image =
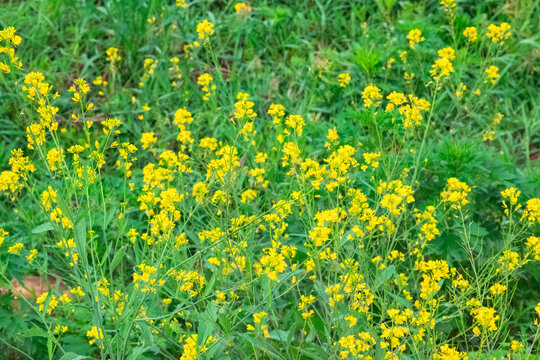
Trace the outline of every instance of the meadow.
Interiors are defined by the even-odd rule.
[[[536,0],[376,0],[364,1],[328,0],[262,1],[178,0],[9,0],[0,2],[0,359],[110,360],[181,359],[358,359],[511,360],[540,358],[540,1]]]

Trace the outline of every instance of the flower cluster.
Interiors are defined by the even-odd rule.
[[[53,358],[74,356],[100,358],[166,357],[187,360],[218,358],[445,359],[462,360],[493,357],[526,358],[538,349],[540,312],[533,271],[540,260],[540,200],[534,192],[535,137],[526,138],[535,126],[507,142],[515,114],[504,112],[522,92],[504,102],[498,97],[515,78],[517,70],[500,64],[519,55],[500,57],[511,28],[507,22],[484,29],[464,15],[455,0],[439,0],[436,33],[427,22],[408,32],[410,21],[397,21],[381,30],[374,15],[358,27],[360,42],[349,49],[346,37],[334,43],[300,37],[287,32],[304,18],[303,5],[291,13],[288,7],[243,2],[203,6],[179,0],[149,7],[132,19],[144,29],[132,43],[124,38],[134,23],[116,23],[96,49],[98,60],[81,70],[93,78],[54,76],[53,69],[25,72],[16,53],[22,40],[11,26],[0,31],[0,69],[10,89],[6,115],[18,129],[6,149],[0,180],[1,205],[0,252],[2,273],[8,280],[24,274],[59,277],[26,301],[19,310],[36,314],[22,318],[28,334],[48,338],[34,343]],[[508,172],[504,166],[516,157],[528,170]],[[335,31],[336,13],[324,12],[327,29]],[[386,38],[388,48],[377,49],[374,41]],[[13,282],[3,281],[10,291],[20,291]],[[383,15],[390,22],[396,15],[389,8]],[[520,331],[512,326],[518,307]],[[527,151],[507,151],[510,143]],[[277,57],[288,63],[274,67]],[[362,3],[357,12],[372,8]],[[200,19],[201,10],[212,20]],[[406,18],[410,10],[397,11]]]

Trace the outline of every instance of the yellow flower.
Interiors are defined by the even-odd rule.
[[[47,314],[51,314],[54,309],[58,306],[58,301],[55,295],[52,295],[50,300],[48,304]]]
[[[193,185],[193,191],[192,189],[193,196],[197,202],[199,202],[203,200],[204,196],[208,193],[208,189],[205,183],[201,182],[197,183]]]
[[[144,132],[146,133],[142,133],[141,139],[142,147],[143,149],[147,149],[150,145],[157,142],[157,138],[155,137],[154,132]]]
[[[540,199],[538,198],[533,198],[529,200],[528,199],[526,209],[523,214],[522,219],[527,219],[530,223],[539,222],[540,224]]]
[[[456,178],[449,178],[447,181],[447,185],[445,189],[441,194],[444,203],[445,202],[450,203],[452,208],[457,209],[461,208],[461,206],[467,205],[469,201],[468,201],[467,197],[471,190],[469,186],[465,183],[460,181]]]
[[[68,331],[68,326],[58,325],[54,328],[53,333],[58,335],[62,333],[64,333]]]
[[[196,31],[197,31],[199,39],[204,40],[208,39],[213,33],[214,35],[214,26],[212,23],[205,19],[197,25]]]
[[[445,56],[438,58],[432,66],[432,70],[429,71],[431,75],[435,81],[439,81],[442,78],[447,78],[450,74],[454,72],[454,69],[450,58]],[[443,52],[443,55],[450,55],[454,57],[453,53],[447,53]],[[443,49],[438,51],[440,52],[446,50]],[[451,49],[450,47],[446,49]]]
[[[151,292],[156,293],[156,286],[162,286],[164,282],[163,280],[158,281],[156,271],[157,273],[157,268],[143,263],[136,267],[141,271],[141,274],[134,272],[133,275],[133,281],[135,284],[135,288],[143,292]]]
[[[9,246],[8,252],[11,254],[19,254],[24,245],[21,243],[17,243],[10,247]]]
[[[62,165],[63,155],[63,151],[56,148],[53,148],[47,152],[47,161],[49,168],[53,172],[58,170],[61,169]]]
[[[191,124],[194,120],[191,113],[185,107],[177,110],[174,115],[174,119],[173,121],[175,125],[182,129],[184,127],[188,124]],[[198,78],[201,79],[199,83],[199,85],[204,84],[202,85],[207,85],[213,80],[211,76],[208,74],[204,74],[202,75],[207,75],[207,77],[202,78],[202,76]]]
[[[93,326],[88,332],[87,330],[86,336],[90,338],[89,340],[89,344],[93,344],[97,341],[95,340],[99,341],[103,339],[103,333],[102,329],[95,326]]]
[[[23,86],[21,89],[27,93],[27,97],[34,101],[36,95],[40,95],[42,97],[46,97],[51,89],[52,91],[52,86],[44,82],[44,77],[42,73],[38,72],[30,72],[25,76],[24,83],[30,86]]]
[[[477,324],[481,326],[482,328],[491,332],[498,330],[497,322],[500,316],[496,315],[496,310],[489,307],[484,307],[482,306],[472,310],[470,313],[474,318]],[[478,337],[481,332],[473,330]]]
[[[122,59],[118,54],[118,49],[114,47],[110,47],[110,48],[106,50],[107,58],[105,59],[113,64],[116,62],[121,60]]]
[[[504,22],[499,26],[498,26],[494,24],[490,24],[488,27],[488,32],[486,36],[491,39],[494,44],[500,43],[501,45],[505,42],[503,41],[507,39],[512,35],[510,31],[511,27],[508,23]]]
[[[497,283],[490,287],[490,292],[494,295],[499,295],[503,293],[507,290],[507,287],[501,284]]]
[[[496,270],[498,271],[502,270],[505,271],[512,271],[518,267],[520,261],[518,252],[513,251],[509,250],[505,250],[501,256],[499,257],[498,262],[500,264],[500,268]]]
[[[72,100],[76,103],[78,103],[82,101],[83,97],[83,95],[87,94],[90,90],[90,88],[87,83],[84,79],[79,78],[74,81],[74,85],[72,85],[69,89],[69,91],[73,93],[73,95]]]
[[[427,100],[420,98],[416,97],[410,93],[407,98],[401,96],[404,94],[392,92],[389,96],[390,103],[387,106],[386,111],[391,111],[394,107],[399,105],[398,111],[400,115],[404,116],[403,121],[403,127],[408,128],[415,126],[419,126],[423,118],[422,113],[428,111],[431,105]]]
[[[176,235],[175,242],[175,248],[179,248],[183,245],[187,244],[188,242],[187,238],[185,233],[182,233],[177,236]]]
[[[400,56],[400,58],[404,64],[407,62],[407,51],[402,51],[399,56]]]
[[[8,190],[13,193],[14,193],[19,189],[20,189],[25,186],[23,184],[19,182],[20,178],[20,176],[16,173],[12,171],[4,171],[0,173],[0,191],[8,191]]]
[[[455,0],[441,0],[440,3],[440,4],[444,6],[444,11],[448,13],[452,12],[455,7],[457,6],[455,2]]]
[[[456,96],[459,97],[463,96],[464,91],[467,89],[467,86],[462,83],[460,83],[459,87],[458,85],[458,90],[456,90]]]
[[[48,211],[52,208],[52,204],[56,203],[57,193],[57,191],[53,190],[49,185],[48,190],[43,191],[41,195],[41,202],[46,211]]]
[[[478,35],[477,28],[475,27],[466,27],[464,31],[463,30],[463,35],[467,38],[468,42],[475,42],[477,39]]]
[[[416,45],[421,42],[425,40],[426,39],[422,36],[422,32],[418,29],[412,29],[414,30],[410,30],[407,36],[408,41],[409,39],[409,44],[412,49],[415,49]]]
[[[534,256],[535,260],[540,260],[540,237],[532,236],[527,239],[526,245],[533,256]],[[1,234],[1,229],[0,231],[0,236]],[[0,244],[1,246],[1,242],[0,240]]]
[[[421,292],[420,298],[427,299],[431,296],[436,292],[440,290],[440,280],[450,278],[450,272],[449,267],[447,262],[443,260],[430,260],[428,261],[419,261],[416,266],[422,273],[422,277],[423,279],[420,284]]]
[[[381,154],[382,153],[379,152],[375,153],[366,153],[362,154],[365,164],[362,165],[361,168],[365,172],[370,165],[373,169],[378,168],[380,159],[381,158]]]
[[[29,251],[31,252],[30,253],[26,258],[26,259],[30,264],[34,261],[36,257],[38,252],[37,249],[33,249]]]
[[[183,346],[183,353],[181,357],[180,356],[180,360],[193,360],[197,359],[198,355],[198,346],[197,339],[198,341],[198,336],[197,334],[193,334],[185,340],[185,342]]]
[[[44,308],[44,304],[48,296],[48,292],[45,292],[39,296],[36,300],[36,304],[40,305],[39,306],[39,311],[42,311]]]
[[[438,56],[442,58],[446,58],[451,61],[453,61],[455,58],[455,51],[454,49],[450,47],[448,47],[438,50]]]
[[[69,303],[70,301],[71,303],[71,299],[70,299],[68,294],[66,293],[62,294],[58,299],[59,301],[65,304]]]
[[[452,286],[455,287],[463,289],[467,288],[469,285],[469,281],[468,281],[464,279],[462,274],[458,274],[457,278],[452,282]]]
[[[331,229],[323,226],[315,227],[315,228],[309,232],[309,237],[312,242],[316,247],[320,247],[328,241],[330,237],[329,236],[331,233]]]
[[[300,302],[298,306],[298,310],[302,311],[302,316],[305,320],[306,319],[310,317],[314,314],[313,310],[308,311],[308,307],[312,304],[313,304],[316,299],[313,295],[306,296],[301,294],[300,298]]]
[[[274,281],[279,282],[278,275],[284,272],[287,265],[285,261],[285,258],[282,253],[279,253],[276,247],[262,249],[264,254],[260,259],[254,266],[256,273],[260,276],[264,274],[267,275],[270,280]]]
[[[495,131],[491,130],[484,130],[482,131],[483,137],[483,141],[491,141],[493,140],[493,136],[495,133]]]
[[[40,124],[36,123],[30,124],[26,129],[28,145],[27,145],[29,149],[34,149],[34,145],[36,144],[40,146],[45,143],[46,140],[45,135],[45,131],[44,127]]]
[[[0,229],[0,246],[2,245],[7,235],[9,235],[9,233],[3,229],[1,227]]]
[[[106,296],[108,296],[110,291],[109,287],[110,283],[109,282],[106,278],[102,278],[102,279],[98,281],[97,286],[99,292]]]
[[[9,60],[5,62],[0,62],[0,70],[5,73],[10,73],[11,69],[10,65],[17,69],[22,69],[22,63],[19,58],[15,56],[15,49],[22,41],[21,37],[15,34],[16,31],[15,28],[10,26],[10,27],[5,28],[0,31],[0,41],[6,40],[6,46],[0,47],[0,53],[5,53],[9,56]]]
[[[511,346],[512,351],[516,352],[524,348],[524,345],[518,341],[512,339]]]
[[[111,118],[107,119],[101,123],[104,128],[103,127],[103,131],[106,135],[110,133],[109,132],[118,127],[122,124],[121,121],[116,118]],[[76,148],[78,149],[77,153],[81,152],[84,150],[81,148]],[[115,130],[116,135],[117,134],[121,133],[120,132],[119,130]],[[74,152],[69,150],[68,148],[68,152]]]
[[[342,73],[338,75],[338,77],[339,85],[342,87],[346,87],[349,83],[351,79],[350,75],[347,73]]]
[[[385,112],[389,112],[395,109],[395,107],[399,106],[407,102],[407,98],[406,97],[403,93],[399,93],[395,91],[392,91],[386,98],[389,102],[385,110]]]
[[[285,114],[285,109],[282,105],[278,104],[271,104],[269,108],[268,113],[269,115],[273,116],[273,124],[277,124],[281,123],[281,121]]]
[[[255,162],[258,163],[264,163],[268,157],[268,154],[261,152],[259,152],[255,157]]]
[[[256,198],[257,194],[257,191],[252,189],[246,189],[241,195],[241,202],[244,203],[248,203],[252,200]]]
[[[254,322],[254,323],[259,324],[263,318],[267,316],[267,313],[263,311],[263,312],[253,314]]]
[[[340,353],[341,358],[344,359],[350,358],[348,354],[351,354],[353,358],[362,359],[369,359],[372,357],[363,354],[367,352],[376,344],[375,340],[368,332],[361,332],[356,335],[350,335],[341,337],[338,341],[340,348],[343,349]]]
[[[344,318],[344,319],[349,322],[349,327],[351,327],[355,326],[357,322],[357,318],[351,315],[348,316]]]
[[[205,137],[200,140],[199,146],[202,148],[206,148],[210,150],[210,151],[214,151],[216,150],[218,146],[218,142],[217,139],[208,137]]]
[[[378,87],[372,84],[368,85],[364,89],[362,93],[362,97],[364,102],[364,107],[368,108],[372,106],[373,105],[377,106],[380,104],[380,100],[382,96]]]
[[[136,230],[136,229],[131,228],[126,235],[132,243],[135,243],[136,239],[139,234]]]
[[[499,68],[495,66],[489,66],[485,71],[485,72],[487,75],[487,80],[486,80],[483,82],[491,81],[492,84],[495,84],[497,80],[500,76],[498,73]]]
[[[237,125],[243,125],[238,134],[243,134],[246,141],[249,134],[254,134],[256,133],[253,128],[253,119],[257,117],[257,113],[253,109],[255,104],[252,102],[247,100],[250,94],[239,92],[237,95],[237,102],[233,105],[235,106],[235,110],[233,114],[233,118],[230,119],[232,123],[236,125],[235,119],[243,121]]]
[[[492,126],[498,126],[503,118],[504,116],[504,114],[498,113],[497,116],[492,119]]]
[[[143,80],[147,79],[152,75],[153,75],[158,62],[157,60],[151,58],[147,58],[144,62],[143,67],[144,67],[144,71],[143,76],[142,75]],[[142,82],[138,85],[142,86],[145,84]]]
[[[301,136],[303,131],[303,127],[305,124],[305,122],[301,115],[290,115],[285,119],[285,124],[296,131],[299,136]]]
[[[441,346],[438,351],[437,353],[433,354],[433,359],[436,360],[468,360],[468,358],[467,353],[458,351],[456,348],[452,347],[451,348],[448,344],[444,344],[446,345]]]
[[[251,12],[251,8],[249,4],[243,3],[239,3],[234,6],[236,13],[241,16],[245,16],[249,14]]]
[[[516,204],[521,193],[520,191],[513,187],[509,187],[511,188],[506,188],[505,190],[501,192],[502,197],[510,200],[510,205],[512,205],[512,206]]]
[[[338,143],[339,137],[336,127],[335,127],[331,129],[328,129],[328,133],[326,137],[328,141],[325,142],[325,147],[330,148],[332,144],[333,145],[334,145]]]
[[[408,185],[404,185],[400,180],[396,180],[388,183],[381,181],[376,191],[380,194],[384,194],[380,202],[381,206],[391,212],[392,214],[397,215],[403,211],[405,211],[405,205],[414,201],[412,188]]]
[[[202,86],[202,91],[205,92],[204,97],[203,95],[203,100],[207,101],[210,99],[211,91],[211,90],[215,90],[216,86],[210,83],[213,81],[213,77],[209,74],[207,73],[203,73],[205,74],[200,75],[197,80],[198,85]]]

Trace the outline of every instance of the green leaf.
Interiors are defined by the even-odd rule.
[[[271,280],[267,277],[269,276],[264,276],[260,279],[262,280],[263,293],[265,302],[267,307],[270,308],[272,307],[271,303],[272,301],[272,297]]]
[[[276,329],[277,330],[272,330],[269,334],[268,338],[282,342],[283,342],[288,338],[289,332],[287,331]]]
[[[257,338],[253,338],[251,339],[256,348],[262,349],[265,351],[269,358],[274,359],[285,359],[285,357],[281,354],[275,351],[273,347],[269,347],[266,343]]]
[[[217,321],[217,308],[215,303],[211,302],[207,307],[204,312],[198,316],[199,320],[199,327],[198,331],[199,335],[203,341],[213,334],[215,330],[214,331],[214,326]]]
[[[377,66],[381,60],[381,56],[378,51],[374,51],[370,50],[361,47],[357,49],[354,57],[354,61],[363,72],[370,75],[375,75],[381,68]]]
[[[397,303],[403,307],[408,308],[412,308],[411,302],[407,300],[401,296],[389,292],[389,294]]]
[[[155,345],[151,346],[149,346],[145,347],[141,346],[134,348],[132,354],[127,357],[126,360],[136,360],[140,358],[139,356],[143,354],[148,351],[152,351],[155,355],[159,352],[159,348]]]
[[[47,338],[48,337],[47,332],[43,329],[36,326],[33,327],[25,331],[23,336],[26,337],[43,337]]]
[[[40,225],[39,225],[32,230],[32,233],[35,234],[43,233],[43,232],[55,230],[51,222],[47,222]]]
[[[205,289],[203,293],[202,298],[206,298],[210,293],[212,290],[213,292],[213,288],[216,278],[215,274],[213,274],[209,282],[206,284]]]
[[[47,342],[47,347],[49,359],[52,359],[53,354],[53,350],[52,337],[48,337]]]
[[[479,224],[474,222],[470,224],[469,228],[470,234],[471,236],[480,237],[488,235],[489,233],[486,229]]]
[[[89,357],[76,354],[77,353],[70,352],[68,352],[64,354],[59,360],[77,360],[90,359]]]
[[[314,343],[312,343],[305,346],[306,347],[302,346],[301,353],[309,358],[314,359],[323,359],[328,358],[328,353],[321,346]]]
[[[81,218],[76,224],[75,229],[75,233],[76,237],[75,239],[76,243],[79,248],[79,253],[83,255],[84,256],[86,256],[87,235],[86,232],[86,222],[84,218]]]
[[[9,262],[4,262],[0,268],[0,276],[2,276],[3,277],[5,273],[8,266]]]
[[[375,280],[375,284],[374,288],[376,289],[380,289],[385,283],[391,280],[396,273],[394,265],[389,266],[378,273],[376,278]]]
[[[141,336],[142,344],[146,346],[149,346],[153,344],[153,337],[151,332],[146,322],[142,321],[138,321],[137,324],[141,332]]]
[[[124,258],[127,248],[127,246],[123,246],[116,252],[111,263],[111,271],[114,271],[115,269]]]

